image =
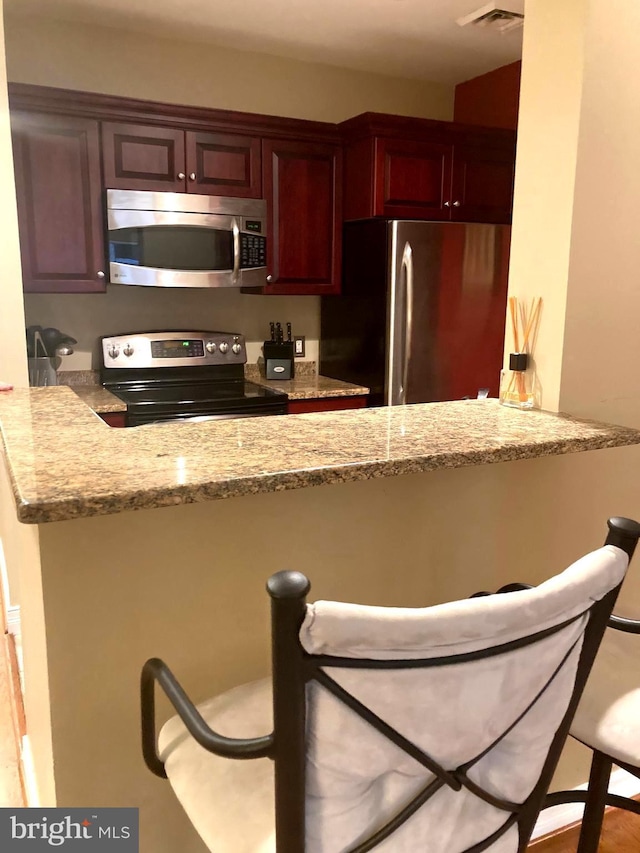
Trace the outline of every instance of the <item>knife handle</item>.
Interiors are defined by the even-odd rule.
[[[291,343],[292,337],[292,326],[290,322],[287,322],[287,341]]]
[[[270,327],[271,341],[275,342],[275,324],[274,322],[270,322]]]

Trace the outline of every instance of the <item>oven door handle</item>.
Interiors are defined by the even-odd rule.
[[[240,230],[237,219],[233,216],[232,223],[233,245],[233,264],[232,279],[235,283],[238,281],[240,273],[240,261],[241,251]]]

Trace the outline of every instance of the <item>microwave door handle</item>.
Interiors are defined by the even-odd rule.
[[[240,229],[236,218],[234,217],[232,221],[233,247],[233,268],[232,277],[234,282],[237,282],[240,274],[240,257],[241,253],[240,236]]]
[[[413,255],[411,246],[408,241],[405,245],[402,258],[402,266],[403,278],[405,286],[405,325],[403,339],[403,348],[404,346],[403,359],[402,378],[400,402],[403,406],[407,401],[408,376],[412,335],[413,315],[414,270],[413,263]]]

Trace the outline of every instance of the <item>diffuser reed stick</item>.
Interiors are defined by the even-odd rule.
[[[508,301],[514,350],[510,355],[509,369],[503,378],[500,399],[504,404],[523,408],[530,408],[534,406],[533,380],[530,360],[539,325],[542,301],[540,297],[533,298],[528,306],[523,301],[519,301],[518,297],[512,296]]]

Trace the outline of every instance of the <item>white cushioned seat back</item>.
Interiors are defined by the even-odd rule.
[[[424,668],[377,670],[326,667],[325,672],[367,707],[449,771],[477,757],[512,726],[508,734],[469,770],[469,777],[492,795],[521,804],[537,782],[555,732],[565,713],[573,689],[587,616],[580,617],[554,634],[525,647],[479,660]],[[466,600],[423,609],[381,608],[322,601],[309,605],[299,638],[308,653],[383,660],[451,657],[511,642],[577,617],[622,581],[628,562],[627,554],[613,546],[606,546],[574,563],[570,568],[535,589]],[[307,816],[307,853],[342,853],[383,825],[436,777],[376,730],[316,681],[308,685]],[[425,849],[433,853],[458,853],[494,833],[510,815],[464,789],[458,793],[445,785],[401,827],[375,849],[381,853],[411,853]],[[494,853],[515,853],[519,843],[515,826],[489,849]],[[518,720],[557,671],[555,678],[529,712]]]
[[[640,636],[609,628],[606,632],[571,728],[572,735],[593,748],[603,752],[618,761],[640,768]]]

